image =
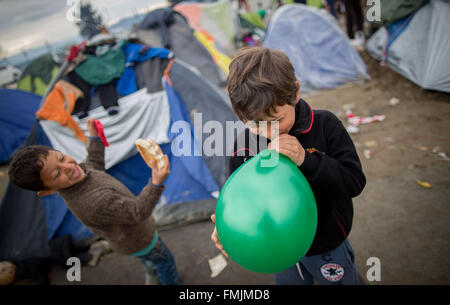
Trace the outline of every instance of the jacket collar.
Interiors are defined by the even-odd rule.
[[[290,135],[299,135],[307,133],[311,130],[313,124],[314,118],[314,114],[312,109],[310,105],[306,103],[303,99],[300,99],[295,106],[295,121],[293,126],[289,132]]]

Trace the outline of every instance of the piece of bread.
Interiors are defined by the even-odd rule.
[[[161,150],[159,145],[155,142],[149,138],[150,139],[137,139],[135,142],[136,145],[140,154],[149,167],[151,167],[151,164],[152,160],[156,160],[158,169],[160,169],[164,167],[165,163],[164,155]]]
[[[15,277],[16,271],[16,267],[13,263],[5,261],[1,262],[0,263],[0,285],[8,285],[15,281]]]

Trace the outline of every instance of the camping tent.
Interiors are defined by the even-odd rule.
[[[450,33],[448,30],[450,27],[450,1],[437,0],[433,0],[417,11],[389,25],[378,30],[367,42],[366,47],[371,56],[385,63],[394,70],[418,85],[422,88],[450,92],[450,62],[448,59],[450,55]]]
[[[208,51],[195,37],[192,29],[188,24],[184,16],[170,8],[161,8],[148,13],[138,27],[135,34],[139,41],[150,46],[157,47],[162,47],[170,49],[178,59],[185,62],[199,70],[203,77],[207,78],[209,81],[218,86],[224,86],[226,83],[226,76],[219,68],[214,61],[211,55]]]
[[[234,43],[237,34],[235,21],[237,17],[235,12],[231,10],[230,2],[225,0],[221,0],[213,3],[209,3],[183,2],[175,6],[174,10],[179,12],[188,19],[190,27],[198,31],[207,31],[217,42],[219,46],[218,49],[222,51],[228,56],[232,56],[235,50]]]
[[[27,65],[22,74],[21,78],[18,82],[17,89],[32,92],[43,97],[49,84],[52,79],[57,73],[59,69],[59,65],[60,61],[56,54],[49,53],[40,56],[35,59]]]
[[[41,97],[32,93],[19,90],[1,88],[0,93],[0,163],[8,162],[15,150],[24,143],[32,127],[35,120],[35,113],[39,107]]]
[[[368,78],[366,68],[358,54],[350,44],[348,38],[339,27],[335,19],[329,14],[323,10],[300,4],[283,5],[274,14],[270,22],[263,42],[263,46],[285,52],[290,59],[294,66],[296,75],[301,84],[301,91],[306,92],[319,89],[329,89],[363,77]]]
[[[380,0],[380,16],[383,23],[387,24],[391,24],[398,20],[410,15],[419,9],[430,0],[417,0],[413,1],[409,0]]]
[[[205,157],[194,153],[180,154],[186,142],[180,143],[180,139],[187,140],[191,145],[189,149],[200,148],[209,139],[198,134],[198,129],[194,124],[195,114],[202,113],[203,122],[213,120],[225,131],[225,120],[236,121],[226,95],[190,66],[173,58],[165,70],[164,83],[161,76],[158,81],[164,85],[160,91],[149,92],[145,82],[137,82],[137,91],[117,99],[120,111],[117,115],[111,116],[94,99],[87,117],[80,119],[76,116],[72,116],[83,132],[87,133],[86,126],[88,118],[94,117],[100,120],[104,126],[104,131],[110,145],[106,150],[105,157],[107,172],[127,186],[134,194],[138,194],[147,183],[152,173],[138,153],[134,143],[134,139],[151,137],[159,143],[164,153],[168,155],[171,165],[171,173],[165,182],[166,187],[154,212],[158,228],[182,224],[208,218],[214,211],[219,189],[227,178],[226,158],[224,154]],[[16,261],[32,257],[44,257],[49,255],[49,241],[56,238],[69,235],[72,241],[79,241],[92,236],[91,232],[76,219],[57,194],[47,197],[37,197],[34,192],[25,191],[10,183],[0,206],[0,260],[12,260]],[[72,130],[53,121],[36,121],[25,145],[40,144],[50,146],[72,156],[80,163],[86,155],[84,144],[75,137]],[[158,62],[160,58],[151,58],[144,62],[153,61]]]

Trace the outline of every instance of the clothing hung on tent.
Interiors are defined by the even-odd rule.
[[[82,91],[71,84],[63,80],[61,80],[56,83],[54,88],[46,98],[41,108],[36,113],[37,118],[39,119],[58,122],[61,126],[65,126],[69,127],[80,141],[85,142],[87,138],[78,125],[72,117],[71,114],[74,108],[76,100],[83,95]]]

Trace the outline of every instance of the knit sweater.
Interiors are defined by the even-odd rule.
[[[104,144],[98,140],[91,140],[88,147],[88,158],[78,165],[85,171],[85,178],[80,182],[68,188],[57,191],[65,201],[66,205],[75,216],[94,233],[108,241],[114,251],[127,255],[132,254],[144,249],[152,242],[156,227],[152,212],[164,188],[153,185],[150,180],[137,197],[125,186],[105,171],[104,158]]]

